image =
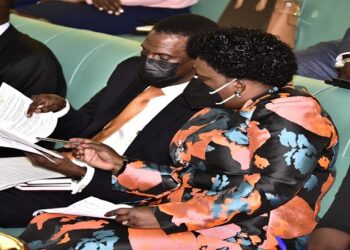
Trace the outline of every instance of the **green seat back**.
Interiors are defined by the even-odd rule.
[[[336,40],[342,37],[346,30],[350,25],[349,19],[350,1],[348,0],[338,0],[334,1],[326,0],[301,0],[303,4],[301,10],[301,14],[298,25],[297,32],[296,49],[302,49],[322,41]]]

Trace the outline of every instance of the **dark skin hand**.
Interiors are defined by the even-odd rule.
[[[34,113],[43,113],[53,111],[51,112],[56,112],[61,110],[66,106],[66,102],[65,99],[57,95],[51,94],[41,94],[37,95],[33,95],[31,98],[33,101],[30,105],[27,112],[27,117],[30,118],[33,114]]]
[[[122,8],[120,0],[92,0],[92,4],[98,9],[101,11],[105,11],[109,14],[119,15],[124,12],[123,8]]]
[[[116,173],[120,170],[122,166],[124,161],[123,157],[118,154],[110,147],[102,143],[96,142],[88,139],[78,138],[71,138],[70,141],[72,143],[64,145],[67,148],[73,148],[72,152],[74,157],[93,166],[98,168]]]
[[[105,216],[109,217],[112,216],[116,216],[116,220],[117,222],[129,227],[136,228],[145,228],[143,229],[149,228],[147,229],[154,228],[161,228],[158,222],[151,209],[152,208],[146,207],[137,207],[133,208],[122,208],[113,210],[106,213]]]
[[[71,178],[78,179],[82,178],[85,174],[86,173],[86,169],[79,166],[75,164],[69,159],[66,157],[62,155],[63,156],[62,160],[61,158],[57,158],[50,155],[45,154],[48,157],[55,162],[56,163],[54,163],[50,161],[46,158],[40,155],[32,153],[27,152],[25,153],[29,160],[35,165],[40,166],[53,171],[58,172],[66,176]]]

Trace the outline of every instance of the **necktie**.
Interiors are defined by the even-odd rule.
[[[132,118],[141,112],[146,106],[151,99],[158,96],[164,95],[161,89],[152,86],[147,89],[141,93],[128,104],[121,113],[114,118],[98,133],[91,140],[98,141],[103,141],[119,129]]]

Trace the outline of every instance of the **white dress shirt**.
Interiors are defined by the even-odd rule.
[[[10,24],[11,23],[7,22],[1,25],[0,26],[0,36],[9,28]]]
[[[176,85],[162,88],[164,95],[153,98],[148,102],[146,106],[142,111],[127,122],[117,131],[103,141],[106,144],[113,148],[118,154],[123,155],[126,150],[136,137],[140,131],[142,131],[145,126],[172,101],[183,92],[184,88],[187,86],[188,82]]]

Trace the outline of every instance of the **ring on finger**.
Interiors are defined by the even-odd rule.
[[[126,226],[127,224],[128,226],[128,220],[125,220],[121,222],[121,224]]]

